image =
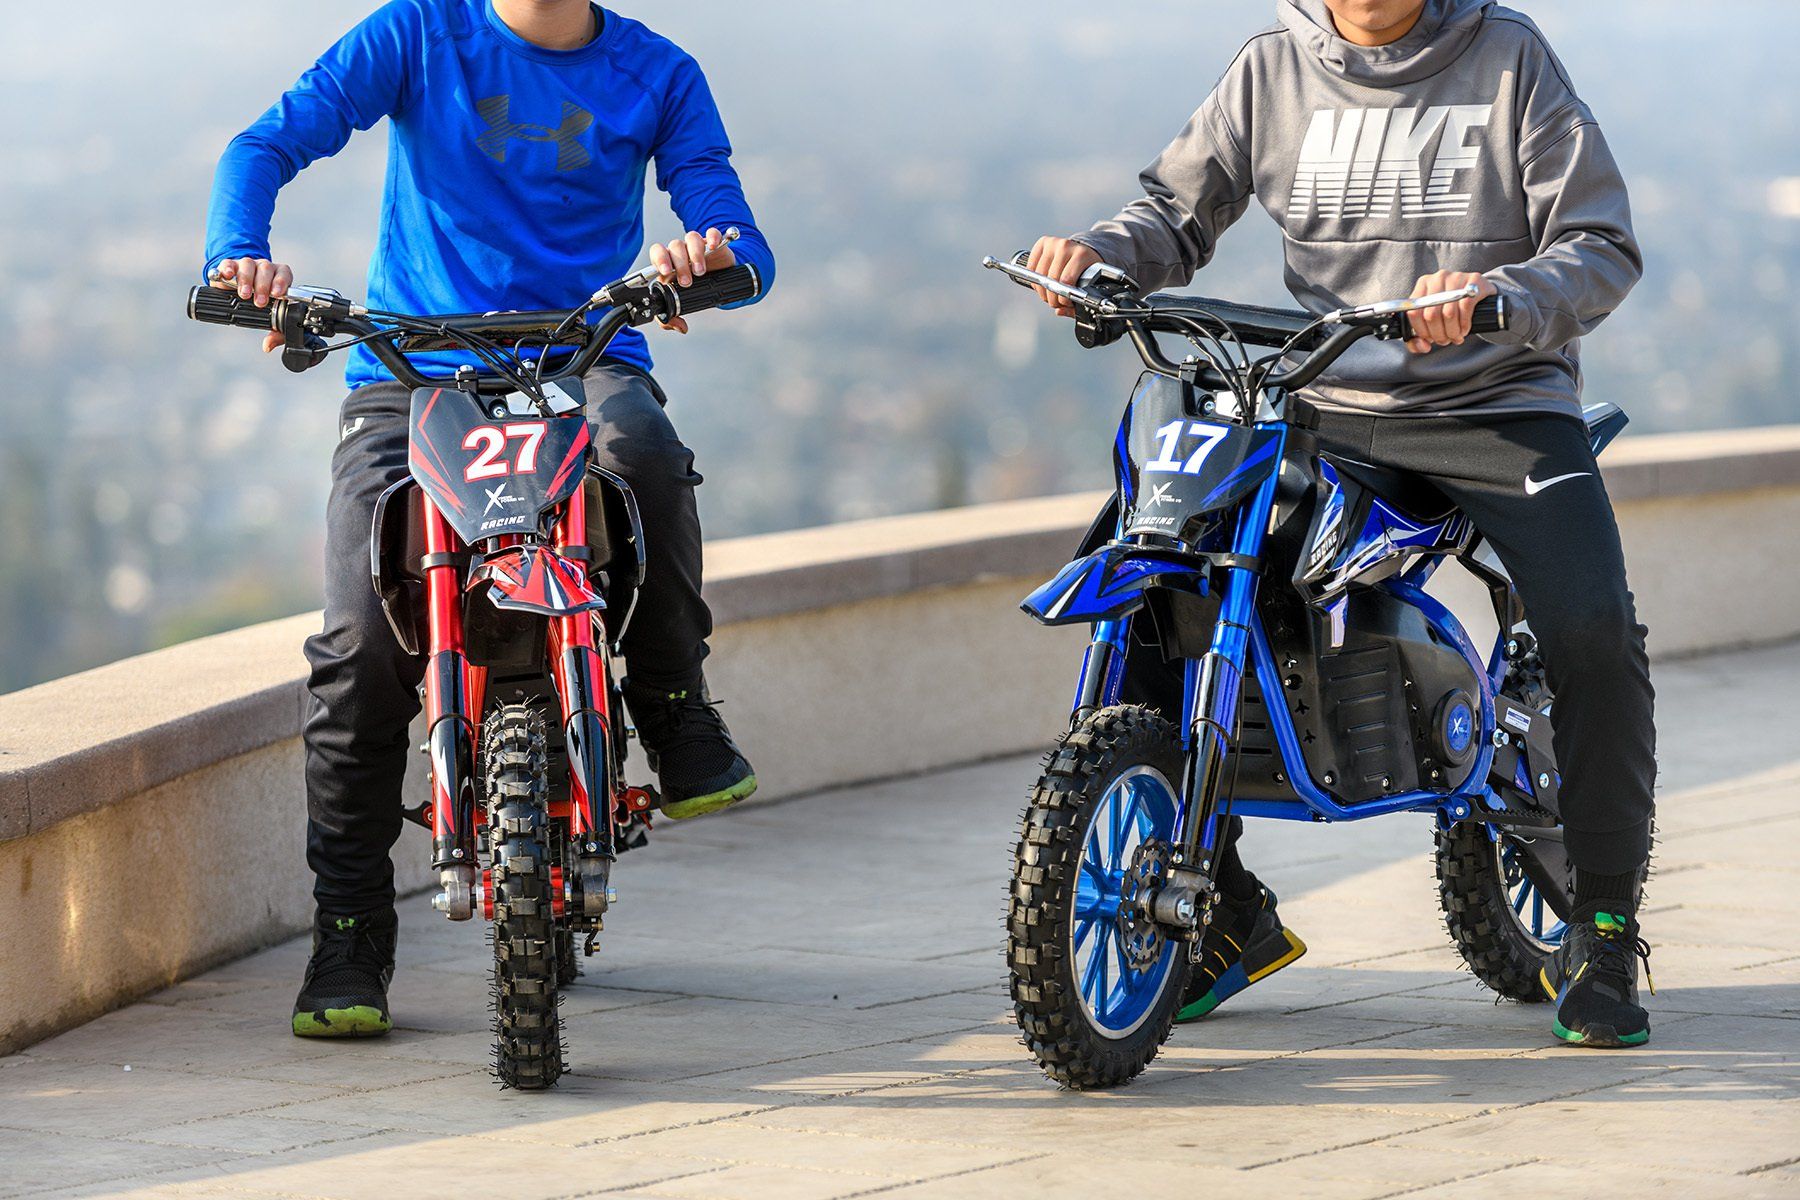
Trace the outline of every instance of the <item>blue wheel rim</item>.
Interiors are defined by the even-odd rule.
[[[1179,813],[1174,790],[1162,773],[1142,765],[1119,775],[1101,798],[1085,833],[1075,889],[1070,934],[1070,960],[1089,1023],[1103,1036],[1116,1039],[1128,1036],[1144,1024],[1168,985],[1175,963],[1176,945],[1166,942],[1156,960],[1140,971],[1130,967],[1118,914],[1121,897],[1136,849],[1146,841],[1172,841]]]
[[[1546,952],[1558,946],[1563,938],[1566,927],[1545,898],[1542,891],[1524,870],[1519,848],[1503,835],[1496,844],[1496,853],[1503,883],[1514,919],[1520,929]]]

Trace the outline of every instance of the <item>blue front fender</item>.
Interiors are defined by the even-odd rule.
[[[1203,559],[1145,550],[1141,547],[1114,544],[1069,563],[1054,578],[1029,595],[1021,604],[1022,610],[1045,625],[1084,624],[1118,619],[1143,607],[1147,591],[1153,587],[1175,587],[1201,595],[1207,594],[1210,565]]]

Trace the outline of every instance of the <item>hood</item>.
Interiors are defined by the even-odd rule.
[[[1398,41],[1381,47],[1359,47],[1340,37],[1324,0],[1279,0],[1279,20],[1316,55],[1329,72],[1369,87],[1393,87],[1432,76],[1454,62],[1470,46],[1494,0],[1428,0],[1416,26]]]

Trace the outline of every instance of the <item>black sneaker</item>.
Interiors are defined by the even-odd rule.
[[[1175,1018],[1176,1023],[1188,1023],[1205,1017],[1227,999],[1302,957],[1308,949],[1298,936],[1284,926],[1276,911],[1277,896],[1261,884],[1252,899],[1234,902],[1222,896],[1215,902],[1214,921],[1207,927],[1201,945],[1201,959],[1194,964],[1183,1003]]]
[[[330,916],[321,912],[315,919],[314,948],[292,1016],[292,1031],[296,1036],[328,1038],[381,1036],[391,1028],[386,991],[393,973],[398,920],[392,910],[356,916]]]
[[[1590,920],[1572,922],[1540,973],[1540,984],[1558,1006],[1552,1027],[1557,1037],[1572,1044],[1611,1048],[1638,1046],[1649,1041],[1650,1030],[1647,1012],[1637,1001],[1637,959],[1644,959],[1647,981],[1650,950],[1632,917],[1599,912]]]
[[[650,765],[658,773],[662,813],[676,821],[712,813],[742,801],[756,791],[757,781],[754,771],[732,739],[703,683],[692,689],[670,693],[635,688],[627,682],[625,693]]]

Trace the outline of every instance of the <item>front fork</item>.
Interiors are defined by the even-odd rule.
[[[469,665],[466,657],[462,616],[462,584],[467,550],[430,498],[421,497],[426,555],[424,562],[428,624],[425,709],[427,721],[427,748],[431,764],[433,865],[439,874],[440,890],[432,904],[454,921],[473,918],[478,861],[474,839],[475,811],[474,746],[485,694],[486,669]]]
[[[616,853],[613,803],[610,689],[603,645],[596,645],[594,614],[584,613],[550,618],[549,647],[554,665],[554,680],[560,703],[570,782],[570,838],[577,855],[576,870],[583,916],[598,917],[604,913],[610,898],[609,876]],[[557,524],[557,549],[573,556],[587,555],[586,506],[580,490],[566,504]]]
[[[1260,557],[1270,526],[1279,474],[1273,471],[1238,513],[1231,539],[1231,565],[1223,568],[1220,609],[1209,648],[1202,657],[1185,662],[1183,703],[1185,764],[1182,817],[1167,883],[1147,897],[1147,907],[1156,921],[1188,931],[1193,953],[1198,953],[1200,935],[1211,919],[1220,846],[1229,814],[1222,810],[1223,775],[1237,731],[1260,573]]]

